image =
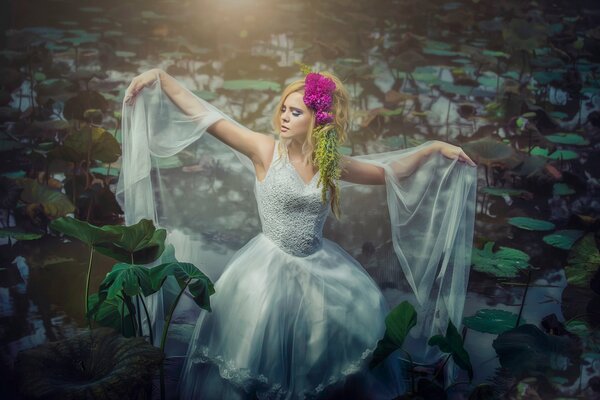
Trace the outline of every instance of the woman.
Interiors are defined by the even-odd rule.
[[[192,336],[181,375],[180,388],[181,398],[296,398],[333,396],[348,375],[365,370],[365,362],[383,335],[388,307],[380,290],[358,262],[336,244],[322,237],[323,227],[330,211],[338,216],[347,210],[340,210],[340,181],[366,185],[387,185],[394,248],[421,317],[417,339],[426,340],[430,333],[443,331],[449,319],[459,326],[464,299],[473,220],[474,169],[459,164],[475,165],[460,147],[434,140],[411,150],[359,157],[340,156],[336,147],[346,139],[348,122],[348,93],[337,77],[327,73],[310,73],[284,90],[272,121],[279,140],[243,127],[184,88],[181,84],[162,70],[151,70],[134,78],[126,93],[123,115],[124,153],[118,192],[131,223],[145,214],[157,220],[155,203],[141,202],[139,197],[150,198],[156,190],[148,176],[148,154],[160,157],[175,154],[201,137],[206,131],[238,153],[239,159],[255,172],[255,190],[262,230],[231,258],[215,286],[216,293],[211,297],[212,312],[201,314]],[[375,395],[377,381],[363,373],[369,394]],[[174,126],[160,127],[163,121],[174,121]],[[140,97],[145,104],[135,104]]]

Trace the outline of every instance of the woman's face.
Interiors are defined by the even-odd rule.
[[[311,122],[312,114],[303,101],[303,94],[299,92],[293,92],[287,96],[282,106],[280,120],[280,137],[287,139],[291,139],[299,143],[304,143]]]

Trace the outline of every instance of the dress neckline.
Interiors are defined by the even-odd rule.
[[[319,170],[315,173],[313,175],[309,180],[310,181],[306,182],[304,180],[298,171],[290,161],[287,146],[284,146],[286,154],[285,155],[285,162],[293,171],[295,175],[304,186],[307,187],[311,185],[315,178],[319,173]],[[277,148],[278,143],[277,141],[276,146]]]

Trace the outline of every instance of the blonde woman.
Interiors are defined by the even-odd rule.
[[[339,218],[345,211],[339,207],[345,184],[380,185],[386,188],[394,249],[420,319],[416,332],[416,346],[433,333],[444,332],[449,319],[460,326],[468,273],[473,217],[475,165],[461,148],[435,140],[408,150],[359,157],[341,156],[337,148],[348,136],[348,94],[341,80],[329,73],[308,73],[305,78],[293,82],[284,89],[272,120],[275,136],[254,132],[242,126],[183,87],[176,79],[161,70],[151,70],[134,78],[126,93],[123,111],[123,164],[118,191],[129,224],[144,216],[161,223],[160,207],[154,202],[158,191],[162,202],[169,201],[164,191],[150,179],[150,159],[177,154],[207,132],[236,152],[240,161],[255,174],[254,188],[262,230],[231,257],[215,285],[215,293],[211,298],[212,312],[201,314],[191,337],[178,386],[181,399],[238,398],[272,398],[277,399],[336,398],[351,375],[362,377],[360,389],[351,393],[358,398],[396,395],[403,390],[401,382],[384,382],[366,373],[366,363],[385,331],[385,317],[389,310],[380,288],[356,260],[335,243],[323,237],[323,227],[330,212]],[[425,352],[422,347],[407,350]]]

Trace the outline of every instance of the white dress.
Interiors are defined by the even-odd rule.
[[[301,399],[315,395],[362,367],[385,331],[384,321],[388,310],[382,294],[375,283],[358,262],[334,242],[323,238],[323,226],[329,213],[328,204],[321,201],[321,190],[317,187],[318,173],[306,185],[286,157],[278,157],[276,145],[273,160],[263,181],[256,180],[256,198],[263,230],[233,256],[215,286],[215,293],[211,298],[212,313],[203,313],[194,330],[180,380],[180,394],[183,399],[211,399],[207,392],[216,391],[214,398],[223,398],[219,382],[206,381],[206,370],[200,364],[211,363],[217,366],[222,377],[251,393],[256,390],[258,398],[279,399]]]
[[[133,107],[123,104],[122,131],[123,153],[117,193],[128,226],[146,217],[167,230],[167,241],[174,246],[177,260],[193,263],[214,280],[216,292],[211,298],[212,313],[201,313],[190,341],[180,381],[182,398],[243,398],[254,393],[264,398],[301,398],[327,392],[329,386],[361,368],[383,334],[387,306],[376,283],[354,259],[338,245],[322,237],[324,225],[346,249],[357,249],[371,241],[370,247],[392,250],[375,260],[380,287],[392,287],[414,306],[419,318],[404,346],[416,362],[434,362],[440,355],[439,348],[426,345],[433,334],[444,334],[449,320],[460,329],[468,281],[476,199],[476,169],[437,154],[422,160],[418,153],[430,142],[413,148],[358,156],[358,160],[384,168],[386,184],[368,187],[341,182],[342,220],[332,222],[327,205],[321,202],[321,187],[317,188],[317,175],[306,185],[291,165],[274,150],[274,158],[263,182],[257,182],[251,160],[205,133],[210,126],[221,119],[237,122],[184,87],[177,98],[186,105],[174,104],[157,81],[140,92]],[[215,263],[210,255],[216,239],[246,232],[224,270],[207,271]],[[170,294],[164,289],[146,299],[156,342],[161,335]],[[413,173],[408,166],[416,159],[423,161]],[[234,182],[224,190],[227,178]],[[215,160],[205,169],[205,160]],[[142,312],[142,327],[148,325]],[[253,205],[252,190],[259,210]],[[185,314],[185,306],[175,309]]]

